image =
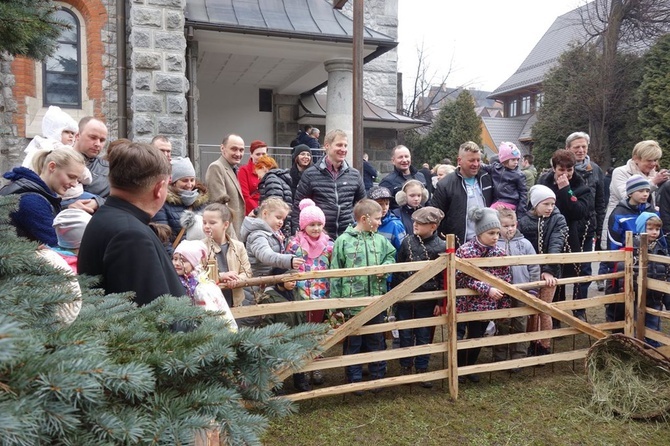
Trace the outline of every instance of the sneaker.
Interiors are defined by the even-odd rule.
[[[598,280],[600,281],[596,281],[597,285],[597,290],[601,292],[605,290],[605,280]]]
[[[580,320],[584,322],[587,322],[586,314],[584,310],[577,310],[573,311],[573,316]]]
[[[494,321],[489,321],[489,322],[485,331],[485,336],[491,336],[495,335],[496,331],[496,326]]]
[[[479,383],[480,381],[480,376],[477,374],[469,374],[471,375],[466,375],[466,377],[470,382],[475,383]]]
[[[372,394],[377,394],[383,391],[385,389],[382,387],[378,387],[370,390]]]
[[[353,392],[352,391],[353,395],[360,397],[364,395],[364,391],[362,390],[358,390]]]
[[[311,380],[312,384],[316,385],[320,385],[324,383],[325,380],[320,370],[314,370],[311,374]]]
[[[401,367],[401,375],[411,375],[412,373],[412,368],[410,367]]]

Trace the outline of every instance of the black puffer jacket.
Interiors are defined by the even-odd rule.
[[[591,217],[595,204],[595,198],[590,187],[584,179],[576,171],[570,180],[569,186],[559,189],[555,182],[553,172],[549,172],[539,178],[537,184],[541,184],[550,188],[556,195],[556,207],[563,216],[564,216],[569,229],[569,246],[573,252],[582,252],[582,242],[586,234],[591,236],[595,234],[595,229]]]
[[[277,197],[281,199],[291,207],[293,204],[292,178],[289,169],[272,169],[265,174],[261,180],[258,187],[260,197],[259,204],[263,202],[266,198],[273,197]],[[293,234],[292,229],[291,219],[287,218],[281,231],[288,237]]]
[[[344,162],[337,178],[334,180],[331,174],[327,169],[323,158],[319,163],[308,168],[303,174],[294,197],[293,208],[291,216],[293,228],[299,228],[300,201],[305,198],[311,198],[324,212],[326,219],[325,229],[333,239],[343,233],[350,224],[354,222],[353,213],[354,204],[365,197],[365,190],[360,172]]]
[[[554,254],[563,252],[568,229],[565,218],[555,207],[552,213],[548,218],[541,218],[533,214],[533,211],[527,211],[518,221],[518,229],[533,246],[538,254]],[[560,277],[560,265],[556,264],[545,264],[541,266],[541,272],[547,272],[551,274],[555,277]]]

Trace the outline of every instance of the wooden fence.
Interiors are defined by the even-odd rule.
[[[444,354],[447,360],[443,367],[426,373],[387,377],[361,382],[321,387],[310,391],[290,394],[285,397],[295,401],[405,384],[447,379],[450,394],[455,400],[458,396],[458,377],[476,373],[506,370],[585,358],[588,349],[582,349],[512,360],[458,367],[456,358],[458,350],[553,338],[582,333],[599,340],[613,330],[622,330],[626,335],[654,339],[665,344],[670,344],[670,336],[644,329],[644,312],[670,319],[668,313],[645,308],[645,289],[654,289],[670,293],[670,283],[646,278],[646,267],[648,260],[670,265],[670,258],[643,254],[640,259],[637,309],[633,283],[633,258],[632,235],[627,233],[625,249],[618,251],[600,251],[594,252],[466,259],[456,258],[453,235],[447,238],[447,252],[435,260],[358,268],[336,269],[251,279],[237,286],[266,285],[291,280],[343,277],[416,271],[412,276],[384,295],[355,298],[315,300],[239,307],[231,309],[235,318],[301,311],[339,309],[365,306],[361,312],[336,329],[331,330],[321,344],[325,352],[348,336],[422,327],[446,327],[446,336],[441,340],[425,345],[349,355],[335,355],[315,360],[303,367],[300,371],[339,369],[351,365],[393,360],[425,354]],[[548,304],[525,291],[539,287],[545,282],[537,282],[513,285],[489,274],[482,267],[540,264],[567,264],[599,261],[624,263],[624,271],[612,273],[559,279],[558,285],[624,278],[624,289],[620,293]],[[546,313],[566,324],[568,328],[471,339],[458,340],[456,332],[457,323],[479,320],[483,321],[531,315]],[[474,291],[456,288],[455,278],[456,269],[494,286],[526,305],[521,307],[481,312],[456,313],[456,296],[473,295]],[[398,302],[407,302],[446,298],[446,314],[433,317],[368,325],[366,323]],[[616,303],[625,303],[625,321],[590,324],[572,316],[573,310],[597,307]],[[445,291],[415,292],[418,287],[440,272],[445,274]],[[292,372],[288,370],[279,373],[282,379],[289,377]],[[637,310],[637,324],[633,318]]]

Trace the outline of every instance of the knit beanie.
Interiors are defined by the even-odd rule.
[[[76,249],[80,247],[81,241],[86,227],[92,216],[86,211],[78,209],[65,209],[58,214],[54,219],[52,226],[54,227],[58,241],[60,247],[71,249]]]
[[[531,204],[532,208],[535,208],[538,204],[547,199],[551,198],[556,199],[556,195],[549,187],[542,185],[535,185],[530,188],[529,194],[529,200]]]
[[[499,162],[503,163],[508,160],[512,159],[516,159],[520,158],[520,152],[516,145],[510,142],[502,142],[498,149]]]
[[[628,197],[633,193],[639,190],[647,189],[651,189],[650,183],[644,176],[637,174],[630,177],[626,182],[626,193]]]
[[[181,254],[187,262],[188,262],[195,268],[203,264],[203,259],[205,259],[207,255],[207,248],[203,242],[199,240],[182,240],[173,252],[176,254]]]
[[[183,178],[188,177],[195,177],[195,170],[189,158],[176,157],[178,158],[173,158],[171,162],[172,168],[171,182],[173,183]]]
[[[303,152],[309,152],[311,156],[311,151],[310,147],[305,144],[299,144],[294,147],[292,153],[292,162],[295,163],[295,161],[299,154]]]
[[[325,214],[311,199],[307,198],[300,201],[299,207],[301,211],[300,210],[299,222],[300,230],[304,230],[310,223],[318,222],[325,226]]]
[[[500,229],[501,225],[499,220],[497,211],[487,208],[473,207],[468,212],[469,219],[475,223],[475,231],[477,235],[479,235],[491,229],[497,228]]]
[[[646,233],[646,224],[649,219],[653,217],[660,218],[656,213],[650,212],[642,212],[636,219],[635,223],[636,227],[636,234]]]
[[[250,152],[252,155],[256,149],[263,147],[267,147],[267,144],[264,142],[260,140],[255,140],[251,142],[250,147]]]

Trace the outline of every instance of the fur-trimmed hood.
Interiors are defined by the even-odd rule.
[[[194,202],[192,206],[196,209],[208,203],[209,199],[206,186],[202,183],[196,181],[194,189],[198,191],[199,195],[197,199]],[[178,189],[171,185],[168,188],[168,193],[166,198],[166,202],[171,205],[184,206]]]

